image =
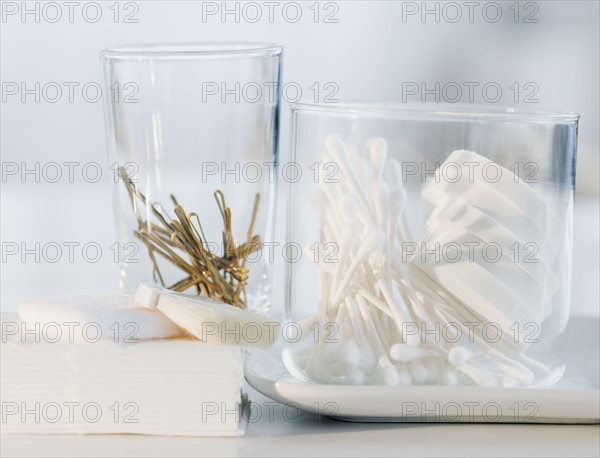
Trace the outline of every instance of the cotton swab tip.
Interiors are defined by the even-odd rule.
[[[347,376],[348,382],[353,385],[360,385],[364,384],[365,378],[365,374],[362,370],[358,369],[354,369],[350,371],[349,372]]]
[[[386,140],[381,137],[374,137],[369,142],[369,153],[371,161],[377,174],[377,178],[381,179],[387,157],[388,151],[387,144]]]
[[[338,162],[339,166],[346,165],[347,158],[346,147],[344,143],[340,137],[336,134],[329,134],[326,138],[325,143],[327,151],[331,156],[334,161]],[[341,161],[344,164],[340,164]]]
[[[402,369],[398,371],[398,377],[399,375],[398,381],[398,385],[403,386],[408,386],[412,385],[413,380],[408,371],[404,369]]]
[[[395,386],[399,384],[400,378],[400,377],[397,370],[396,369],[393,365],[389,365],[383,369],[384,373],[384,381],[386,385],[391,386]]]
[[[355,341],[351,340],[347,344],[343,346],[340,352],[341,358],[346,365],[352,367],[358,367],[361,363],[361,356],[360,351]]]
[[[390,351],[390,357],[395,361],[402,362],[406,362],[415,360],[430,356],[430,352],[428,350],[414,346],[406,344],[402,344],[396,343],[391,346]]]
[[[420,362],[416,361],[411,364],[409,371],[412,378],[416,383],[423,383],[427,380],[428,376],[428,371]]]
[[[441,385],[446,386],[456,386],[458,383],[458,379],[457,375],[454,371],[446,370],[444,371],[443,371],[440,377],[440,381]]]

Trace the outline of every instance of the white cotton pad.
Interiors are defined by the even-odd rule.
[[[139,306],[149,308],[155,308],[158,304],[158,300],[163,289],[143,282],[140,282],[136,291],[135,297],[135,301]]]
[[[184,329],[190,334],[203,342],[215,344],[230,344],[251,345],[263,347],[270,346],[275,340],[277,336],[274,326],[276,323],[257,313],[237,308],[231,305],[218,302],[212,299],[199,296],[193,297],[172,293],[170,294],[161,294],[156,308],[172,321]]]
[[[19,317],[24,321],[28,329],[34,329],[37,322],[41,328],[49,324],[58,324],[62,331],[63,340],[69,338],[69,329],[74,329],[73,335],[75,340],[86,339],[81,330],[86,326],[87,335],[95,340],[98,332],[100,338],[121,341],[126,338],[130,341],[137,340],[156,339],[178,337],[185,335],[184,331],[158,311],[139,307],[135,302],[133,296],[117,294],[84,294],[82,295],[66,295],[23,303],[18,306]],[[64,323],[75,323],[70,325]]]
[[[457,198],[481,211],[515,234],[519,240],[536,243],[540,245],[549,245],[556,242],[556,238],[549,234],[553,230],[545,225],[534,225],[515,204],[496,192],[492,188],[476,181],[472,183],[453,183],[449,185],[442,185],[432,182],[422,190],[422,197],[434,208],[441,206],[445,201],[447,197]]]
[[[546,310],[543,314],[545,316],[551,312],[551,299],[558,289],[559,283],[557,278],[548,262],[555,257],[558,248],[556,244],[548,244],[542,245],[520,240],[507,228],[501,225],[488,215],[456,198],[449,197],[434,209],[427,221],[428,232],[449,225],[459,227],[472,234],[480,240],[479,245],[486,244],[495,244],[505,256],[509,258],[535,282],[525,287],[525,291],[536,289],[536,285],[542,289],[545,297],[544,302]]]
[[[558,289],[558,279],[548,265],[547,260],[553,256],[557,246],[540,246],[533,244],[527,246],[506,228],[500,225],[487,215],[473,207],[455,198],[449,198],[446,204],[440,206],[433,211],[427,221],[427,231],[434,231],[438,228],[447,225],[456,226],[473,235],[479,240],[478,245],[482,246],[494,244],[498,246],[504,256],[511,260],[534,280],[536,284],[543,288],[549,298]]]
[[[501,283],[496,277],[476,263],[469,262],[465,259],[455,263],[421,263],[419,257],[414,257],[410,262],[418,267],[450,294],[460,303],[467,307],[471,312],[489,322],[495,323],[501,327],[503,332],[507,336],[512,336],[510,328],[516,321],[523,325],[529,322],[537,322],[537,317],[528,309],[515,291]]]
[[[537,322],[541,322],[549,312],[547,291],[539,285],[532,281],[531,277],[512,260],[509,253],[503,253],[494,246],[485,246],[480,239],[459,226],[447,224],[439,227],[436,231],[428,232],[425,239],[429,249],[435,249],[439,256],[438,265],[446,264],[451,265],[456,260],[459,265],[463,262],[477,265],[491,275],[508,290],[512,291],[523,305],[531,314]],[[431,255],[425,258],[426,262],[435,264],[435,258]],[[417,262],[423,262],[423,257]]]
[[[530,344],[520,340],[515,342],[513,333],[503,332],[501,341],[495,342],[489,342],[483,334],[483,325],[490,320],[475,313],[468,307],[457,299],[432,278],[415,263],[411,263],[407,265],[411,275],[411,282],[419,291],[418,295],[422,296],[429,307],[434,307],[441,325],[449,323],[457,323],[462,327],[462,336],[468,336],[472,331],[474,342],[478,346],[490,349],[493,348],[507,354],[522,353]],[[465,324],[478,322],[482,324],[469,329]]]
[[[455,197],[445,197],[432,211],[426,222],[427,228],[431,230],[441,224],[451,223],[465,228],[487,243],[498,243],[506,253],[513,253],[515,259],[524,269],[536,269],[536,267],[546,267],[555,258],[558,248],[557,243],[545,243],[541,244],[525,239],[520,239],[516,234],[487,214]],[[537,273],[533,270],[528,273],[541,281],[543,269],[539,269]],[[520,244],[520,253],[515,254],[516,247],[513,246],[516,241]],[[527,251],[523,245],[527,243],[534,243]],[[532,262],[536,260],[540,262]]]
[[[511,202],[536,226],[543,226],[558,227],[558,219],[556,214],[533,188],[510,170],[481,155],[469,150],[455,150],[436,171],[435,181],[444,187],[453,185],[452,181],[459,177],[456,176],[457,167],[461,167],[460,183],[470,184],[475,181],[488,186]]]
[[[513,182],[513,189],[506,183],[499,184],[477,179],[477,174],[469,175],[469,171],[465,166],[461,170],[460,177],[455,180],[448,176],[451,169],[444,168],[446,164],[457,161],[451,161],[455,152],[439,167],[435,177],[422,191],[423,197],[434,209],[443,203],[447,197],[455,197],[487,214],[500,224],[506,227],[521,240],[536,243],[540,245],[554,245],[559,238],[557,231],[559,227],[555,213],[540,199],[529,198],[527,204],[523,203],[531,193],[537,194],[530,186],[523,182]],[[520,193],[514,189],[523,190],[523,202],[516,197]],[[506,168],[503,176],[510,173],[514,179],[519,179]],[[482,160],[490,161],[481,156]]]

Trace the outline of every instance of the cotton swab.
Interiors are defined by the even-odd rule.
[[[448,354],[448,360],[452,365],[457,366],[464,364],[472,357],[473,353],[465,348],[466,347],[458,346],[451,349]]]
[[[364,210],[368,212],[370,208],[367,198],[357,178],[346,151],[346,147],[341,139],[337,135],[329,134],[325,141],[327,150],[331,157],[339,166],[344,175],[348,177],[348,178],[345,182],[349,187],[358,197],[364,207]]]
[[[360,267],[361,263],[366,261],[374,252],[382,247],[385,241],[385,235],[381,229],[375,228],[365,232],[363,241],[352,262],[341,281],[332,300],[332,304],[337,304],[341,299],[356,270]]]
[[[347,297],[345,303],[352,324],[353,330],[357,340],[357,342],[361,351],[362,361],[362,366],[368,369],[372,369],[376,364],[378,357],[371,347],[367,338],[364,333],[363,323],[357,312],[357,303],[353,297]]]
[[[384,169],[386,163],[388,152],[388,146],[386,140],[381,137],[375,137],[368,142],[369,154],[372,165],[373,163],[374,176],[375,180],[379,180],[379,181],[383,179]]]
[[[379,359],[379,366],[382,370],[383,381],[388,385],[397,385],[399,381],[399,376],[397,370],[389,359],[385,349],[381,343],[380,336],[369,313],[365,300],[360,295],[356,295],[356,300],[364,322],[366,323],[369,334],[376,349],[380,356]]]
[[[390,217],[390,191],[388,186],[383,181],[377,180],[371,184],[370,192],[372,200],[374,204],[375,212],[379,226],[383,228],[387,227],[388,221]]]
[[[402,327],[402,323],[407,323],[411,321],[407,316],[395,299],[392,294],[388,284],[386,283],[384,279],[378,279],[377,284],[381,290],[395,318],[397,326],[401,332],[403,331]],[[416,346],[419,345],[420,337],[414,334],[407,335],[403,335],[406,343],[412,346]]]

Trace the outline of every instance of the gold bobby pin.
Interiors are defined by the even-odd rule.
[[[257,216],[260,199],[260,194],[256,194],[247,236],[247,241],[236,247],[232,231],[232,220],[231,209],[227,207],[225,197],[222,191],[218,189],[213,193],[223,221],[222,239],[224,252],[220,256],[208,249],[209,245],[197,213],[186,213],[174,195],[170,195],[176,218],[171,219],[159,203],[149,203],[146,197],[131,179],[124,167],[119,167],[119,173],[127,189],[138,225],[133,234],[146,245],[153,268],[153,278],[163,286],[180,293],[194,287],[196,294],[202,294],[222,302],[241,308],[246,308],[246,288],[249,272],[245,262],[250,255],[262,249],[262,243],[258,235],[252,235]],[[156,254],[182,270],[185,276],[170,286],[166,286],[157,261]],[[150,216],[156,221],[145,221],[139,209],[150,209]]]

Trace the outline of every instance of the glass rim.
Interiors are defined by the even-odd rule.
[[[494,106],[459,104],[454,105],[431,103],[415,104],[398,102],[380,103],[363,102],[351,103],[319,103],[300,101],[289,104],[291,114],[303,112],[318,112],[326,114],[335,114],[353,116],[378,116],[411,119],[421,119],[469,120],[504,121],[567,124],[576,124],[581,116],[575,112],[558,112],[535,110],[530,111],[508,106]]]
[[[193,58],[228,57],[243,57],[251,55],[280,55],[284,47],[275,43],[261,42],[182,42],[180,43],[152,43],[112,46],[99,51],[100,56],[107,59],[118,59],[133,60],[156,59]]]

